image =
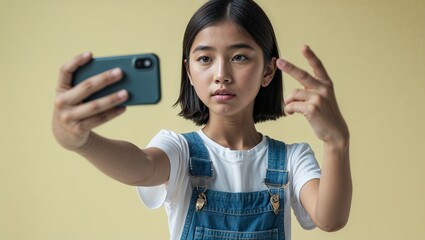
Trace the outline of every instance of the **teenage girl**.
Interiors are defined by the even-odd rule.
[[[337,105],[332,82],[322,63],[308,46],[303,46],[302,53],[312,69],[312,75],[279,57],[277,43],[272,25],[264,12],[254,1],[242,0],[211,0],[204,4],[194,15],[188,24],[184,37],[183,46],[181,90],[177,103],[182,107],[181,116],[202,127],[194,133],[181,134],[166,130],[160,131],[144,150],[128,142],[109,139],[94,133],[92,129],[123,113],[125,108],[116,106],[128,99],[128,93],[123,90],[97,100],[81,103],[87,96],[121,79],[122,73],[120,69],[112,69],[91,78],[72,88],[70,84],[74,72],[93,58],[91,52],[78,55],[60,68],[53,118],[53,133],[62,146],[83,156],[107,175],[123,183],[136,186],[145,204],[152,209],[165,205],[168,216],[171,239],[290,239],[290,212],[291,206],[302,227],[309,229],[316,226],[325,231],[337,231],[346,225],[349,216],[352,194],[352,188],[349,159],[349,131]],[[308,144],[286,144],[263,135],[256,130],[255,123],[270,120],[295,113],[304,115],[318,138],[323,141],[324,149],[323,164],[321,170]],[[304,88],[296,89],[283,100],[282,71],[299,81]]]

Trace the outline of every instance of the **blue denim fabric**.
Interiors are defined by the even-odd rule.
[[[284,191],[283,187],[286,186],[288,179],[288,173],[286,170],[286,145],[282,142],[267,138],[269,146],[268,155],[268,167],[264,182],[268,186],[269,190],[253,192],[240,192],[236,193],[217,191],[207,189],[204,193],[207,201],[200,211],[196,211],[196,203],[199,193],[205,191],[196,186],[193,190],[191,200],[181,237],[181,239],[196,239],[212,240],[239,239],[285,240],[284,227]],[[192,178],[207,178],[212,177],[212,163],[209,159],[208,153],[202,141],[196,132],[183,134],[189,144],[190,156],[189,172]],[[277,215],[273,210],[270,198],[272,194],[278,194],[280,206]]]

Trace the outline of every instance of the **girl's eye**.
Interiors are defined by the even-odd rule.
[[[202,56],[198,58],[197,61],[202,63],[206,63],[211,62],[211,58],[206,56]]]
[[[238,62],[242,62],[247,60],[247,57],[246,57],[242,55],[237,55],[233,57],[233,60]]]

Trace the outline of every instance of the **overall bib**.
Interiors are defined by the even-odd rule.
[[[189,169],[189,173],[194,184],[191,200],[181,237],[183,240],[200,239],[208,240],[243,239],[272,240],[285,240],[284,227],[284,188],[288,182],[288,172],[286,169],[286,145],[282,142],[271,139],[267,137],[268,145],[268,165],[264,182],[269,190],[250,192],[240,192],[236,193],[217,191],[208,189],[208,181],[213,175],[212,166],[212,162],[209,158],[207,150],[199,135],[195,132],[183,134],[188,143],[190,154]]]

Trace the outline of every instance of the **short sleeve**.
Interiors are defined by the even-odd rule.
[[[186,161],[188,154],[188,148],[186,140],[180,135],[168,130],[161,130],[150,142],[147,146],[147,148],[153,147],[161,149],[167,156],[170,162],[170,173],[168,182],[159,186],[149,187],[138,186],[137,189],[139,195],[144,204],[149,208],[156,209],[162,206],[168,199],[172,198],[178,187],[183,185],[183,182],[188,180],[184,177],[187,176]]]
[[[300,192],[303,186],[309,181],[315,179],[320,178],[321,174],[321,170],[313,152],[309,145],[305,143],[300,143],[298,144],[294,144],[288,145],[288,159],[290,159],[290,169],[292,181],[291,195],[293,196],[291,200],[291,204],[295,215],[297,219],[301,226],[305,229],[311,229],[315,228],[315,224],[312,221],[309,215],[304,208],[301,203],[300,196]]]

